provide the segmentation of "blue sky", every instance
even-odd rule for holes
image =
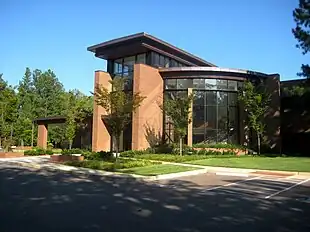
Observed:
[[[106,63],[102,60],[94,57],[92,53],[87,51],[86,47],[114,38],[144,31],[192,53],[221,67],[248,69],[268,73],[279,73],[282,80],[295,79],[302,63],[307,63],[307,57],[302,55],[300,50],[295,47],[296,41],[291,32],[294,25],[292,14],[293,9],[298,5],[298,0],[262,0],[258,1],[240,0],[193,0],[189,1],[181,0],[115,0],[89,0],[85,1],[71,0],[0,0],[0,73],[4,73],[4,78],[14,85],[22,78],[26,67],[33,69],[52,69],[67,89],[77,88],[88,94],[93,88],[94,71],[99,69],[106,70]]]

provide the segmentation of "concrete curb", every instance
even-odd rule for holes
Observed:
[[[20,166],[21,166],[39,169],[44,168],[56,171],[63,171],[72,173],[76,173],[87,176],[92,175],[105,176],[128,177],[145,180],[154,180],[173,179],[173,178],[189,176],[207,173],[212,173],[216,175],[237,176],[247,177],[251,175],[265,175],[288,176],[296,176],[300,177],[309,178],[310,177],[310,173],[306,172],[299,172],[277,171],[268,170],[248,169],[232,168],[220,167],[206,166],[191,164],[183,163],[179,163],[160,161],[154,161],[156,162],[160,162],[163,164],[167,164],[179,166],[185,166],[190,167],[197,168],[197,170],[173,173],[153,176],[145,176],[127,173],[117,172],[111,172],[78,167],[69,166],[61,164],[54,164],[49,163],[40,165],[40,164],[27,163],[11,162]]]
[[[55,171],[64,172],[83,175],[88,176],[94,175],[99,176],[104,176],[125,177],[129,177],[142,180],[149,181],[159,180],[170,179],[180,177],[195,175],[207,173],[208,170],[205,168],[196,170],[181,172],[167,174],[152,176],[145,176],[133,174],[118,172],[111,172],[86,168],[69,166],[61,164],[52,164],[55,166],[49,166],[48,164],[38,165],[40,164],[23,163],[13,162],[14,164],[19,166],[37,169],[46,169]]]

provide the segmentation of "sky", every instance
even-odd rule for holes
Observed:
[[[293,9],[298,6],[298,0],[189,0],[64,0],[0,0],[0,72],[10,84],[16,85],[23,76],[26,68],[46,70],[51,68],[67,90],[76,88],[87,94],[93,90],[94,70],[106,70],[106,61],[95,57],[93,53],[87,51],[87,47],[107,40],[140,32],[145,32],[170,43],[221,67],[230,68],[238,68],[267,73],[280,73],[281,80],[296,79],[302,63],[307,63],[307,56],[302,55],[301,50],[296,48],[296,41],[291,31],[295,25],[292,14]]]

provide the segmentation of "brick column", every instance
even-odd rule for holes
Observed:
[[[159,143],[162,139],[163,127],[163,115],[159,105],[161,105],[163,101],[163,79],[159,73],[158,69],[142,64],[135,64],[134,69],[133,92],[140,92],[141,95],[146,97],[139,108],[133,113],[132,128],[132,150],[139,150],[148,148],[156,139]]]
[[[110,151],[111,138],[109,133],[102,119],[102,118],[106,113],[106,112],[102,107],[97,105],[95,101],[95,96],[94,99],[93,117],[92,134],[92,151],[98,152],[99,151]],[[108,82],[112,79],[109,73],[101,71],[95,71],[94,91],[96,91],[96,87],[102,86],[107,88],[111,91],[111,84]]]
[[[187,144],[188,146],[192,146],[192,141],[193,137],[192,133],[193,127],[193,111],[192,113],[193,109],[193,101],[190,106],[190,111],[188,116],[190,120],[190,124],[189,122],[188,127]],[[188,88],[188,96],[190,96],[192,94],[193,90],[192,88]]]
[[[39,124],[38,127],[38,133],[37,142],[37,146],[40,148],[46,149],[47,147],[47,143],[48,129],[48,125],[43,124]]]

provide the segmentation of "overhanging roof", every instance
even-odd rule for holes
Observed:
[[[151,35],[141,32],[143,33],[139,33],[115,39],[98,44],[87,48],[88,51],[94,52],[96,56],[105,59],[116,59],[122,57],[133,55],[145,52],[151,50],[172,57],[176,57],[193,65],[198,66],[211,66],[215,67],[215,65],[170,44]]]
[[[66,121],[66,117],[62,116],[52,116],[48,117],[43,117],[34,119],[33,122],[39,124],[56,124],[65,123]]]

